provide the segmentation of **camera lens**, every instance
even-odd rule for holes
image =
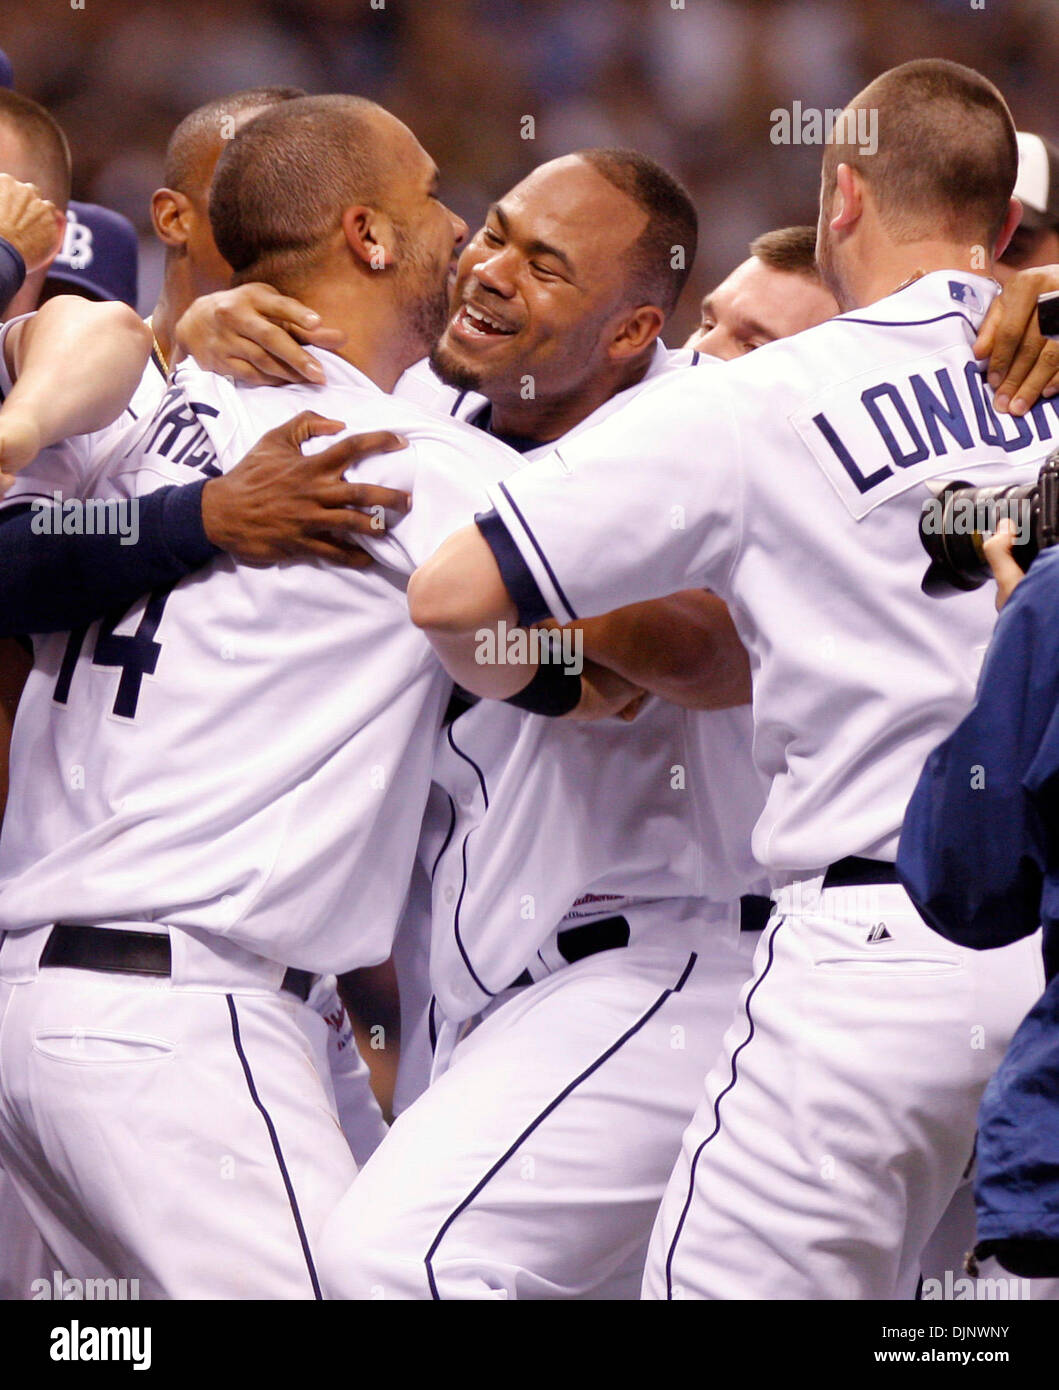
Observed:
[[[1012,556],[1024,571],[1038,552],[1038,520],[1040,513],[1040,489],[1038,483],[1000,487],[978,487],[960,481],[947,484],[938,495],[925,502],[920,520],[920,538],[932,562],[923,581],[923,591],[934,596],[954,591],[975,590],[990,578],[990,568],[983,549],[984,543],[996,531],[1001,520],[1010,518],[1017,534]]]

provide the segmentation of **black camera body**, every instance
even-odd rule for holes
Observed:
[[[992,576],[983,548],[984,541],[997,531],[1001,519],[1010,519],[1017,533],[1012,556],[1025,572],[1037,554],[1059,542],[1059,447],[1048,456],[1035,483],[994,487],[978,487],[961,480],[949,482],[924,504],[920,519],[920,537],[931,562],[922,583],[923,591],[933,597],[977,589]]]

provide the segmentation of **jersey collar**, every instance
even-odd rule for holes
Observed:
[[[839,317],[853,321],[897,324],[934,318],[949,312],[958,313],[970,321],[977,331],[1000,287],[994,279],[980,274],[955,270],[936,270],[916,277],[874,303],[849,312]]]

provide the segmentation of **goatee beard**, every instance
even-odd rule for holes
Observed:
[[[460,391],[479,391],[481,383],[480,373],[463,363],[442,345],[439,334],[439,341],[435,342],[429,356],[431,367],[442,382]]]

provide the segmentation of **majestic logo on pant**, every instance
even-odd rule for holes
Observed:
[[[886,923],[878,922],[870,930],[866,939],[868,944],[873,944],[894,939],[885,924]]]

